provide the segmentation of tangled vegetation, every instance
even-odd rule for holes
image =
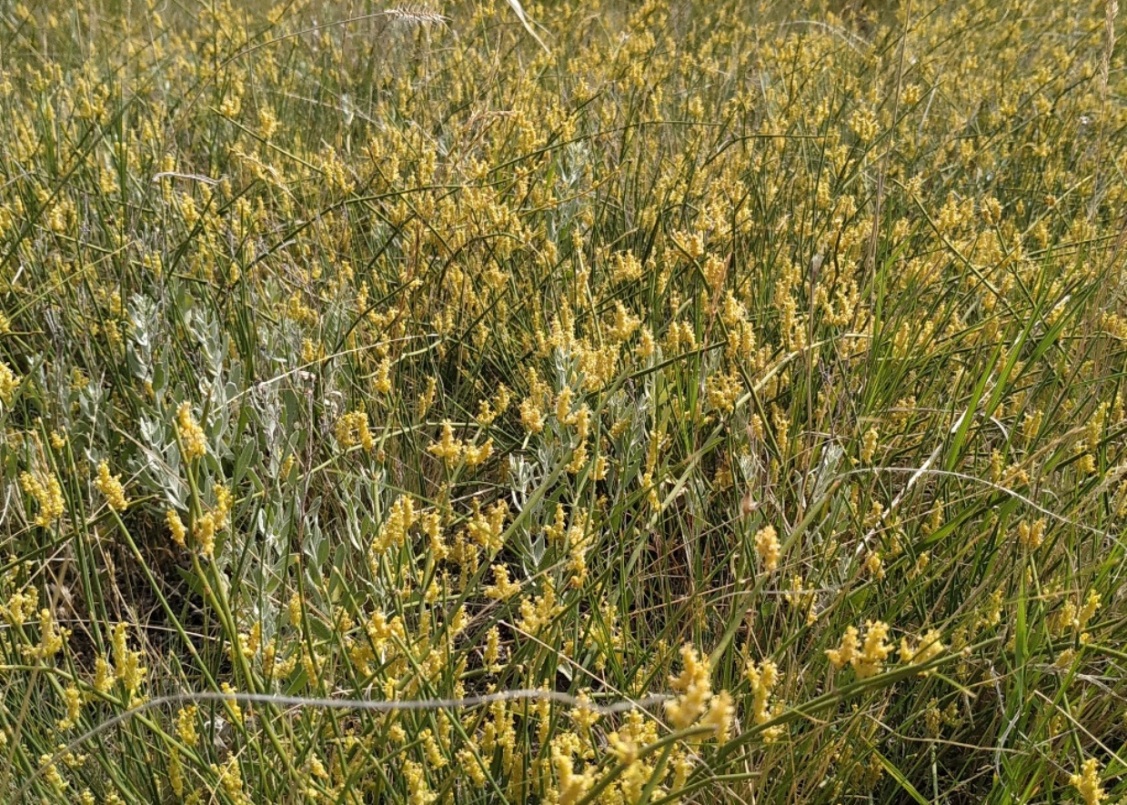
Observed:
[[[1116,2],[777,3],[584,0],[505,3],[382,8],[370,2],[83,0],[0,5],[0,800],[16,803],[711,802],[1110,802],[1127,793],[1127,609],[1125,605],[1127,286],[1127,74],[1115,40]]]

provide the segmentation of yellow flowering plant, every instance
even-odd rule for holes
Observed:
[[[11,2],[0,9],[0,604],[0,802],[593,802],[1002,800],[1113,802],[1127,795],[1115,738],[1121,734],[1127,451],[1123,380],[1127,93],[1117,2],[998,2],[699,2],[412,3],[360,9],[319,0],[125,4],[80,0],[74,5]]]

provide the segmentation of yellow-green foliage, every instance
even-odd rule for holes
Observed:
[[[1127,86],[1114,2],[789,3],[576,1],[429,4],[83,1],[0,3],[0,800],[7,802],[846,802],[1113,801],[1124,794],[1124,548],[1127,496],[1123,378],[1127,332]],[[294,704],[297,698],[419,704],[401,709]]]

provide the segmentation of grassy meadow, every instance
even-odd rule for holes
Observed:
[[[14,803],[977,803],[1127,802],[1127,80],[1114,0],[827,2],[527,1],[521,14],[504,0],[387,7],[368,0],[77,0],[0,0],[0,801]]]

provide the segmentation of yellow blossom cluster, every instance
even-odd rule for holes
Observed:
[[[337,422],[334,429],[336,438],[341,447],[346,449],[358,445],[366,452],[371,452],[375,446],[374,439],[370,430],[368,416],[365,411],[355,411],[344,414]]]
[[[693,646],[686,644],[680,650],[682,669],[679,674],[670,678],[670,687],[678,696],[665,702],[665,711],[671,725],[677,729],[685,729],[700,720],[711,728],[719,740],[724,741],[730,729],[733,710],[731,696],[724,691],[714,695],[711,686],[711,667],[707,658],[702,658]]]
[[[203,429],[193,417],[190,403],[182,401],[177,410],[176,427],[184,457],[188,462],[203,457],[207,451],[207,441]]]
[[[141,652],[132,650],[128,646],[127,624],[119,623],[114,626],[112,634],[113,668],[113,676],[122,686],[128,698],[136,700],[139,690],[149,670],[141,665],[142,657]]]
[[[899,657],[902,662],[912,664],[925,664],[941,654],[945,648],[941,640],[941,636],[938,630],[932,629],[923,634],[916,645],[912,645],[906,636],[900,640]],[[923,674],[931,674],[934,670],[926,670]]]
[[[228,527],[233,496],[227,487],[218,487],[215,492],[215,505],[195,519],[192,528],[192,537],[201,555],[209,558],[214,556],[217,533]],[[169,512],[167,519],[174,541],[180,544],[183,536],[180,532],[179,518],[173,512]]]
[[[772,660],[764,660],[759,663],[749,660],[744,673],[749,682],[752,696],[752,717],[756,725],[764,725],[777,715],[780,708],[777,702],[772,706],[772,692],[779,682],[779,673],[777,665]],[[765,743],[773,743],[782,735],[784,728],[781,724],[763,728],[762,734]]]
[[[0,361],[0,404],[7,406],[11,405],[14,398],[15,392],[19,385],[19,379],[10,367],[2,361]]]
[[[755,547],[764,571],[772,574],[778,567],[781,550],[776,531],[772,525],[766,525],[755,534],[754,541]]]
[[[38,510],[35,520],[35,524],[44,528],[50,527],[52,523],[62,517],[65,511],[65,503],[62,493],[62,489],[57,477],[53,474],[38,476],[28,472],[20,474],[20,484],[24,491],[34,499],[38,505]]]
[[[1071,775],[1069,781],[1072,786],[1076,788],[1085,805],[1098,805],[1105,800],[1106,794],[1101,784],[1099,773],[1099,762],[1094,758],[1088,758],[1083,762],[1080,772]]]
[[[107,461],[103,460],[99,464],[97,477],[95,481],[95,485],[105,498],[108,505],[117,512],[125,511],[129,504],[122,485],[120,475],[111,475]]]
[[[879,674],[893,649],[886,641],[889,631],[889,625],[881,621],[866,621],[863,640],[856,626],[848,626],[838,648],[826,650],[826,655],[835,668],[841,669],[847,665],[851,666],[859,679],[863,679]]]

